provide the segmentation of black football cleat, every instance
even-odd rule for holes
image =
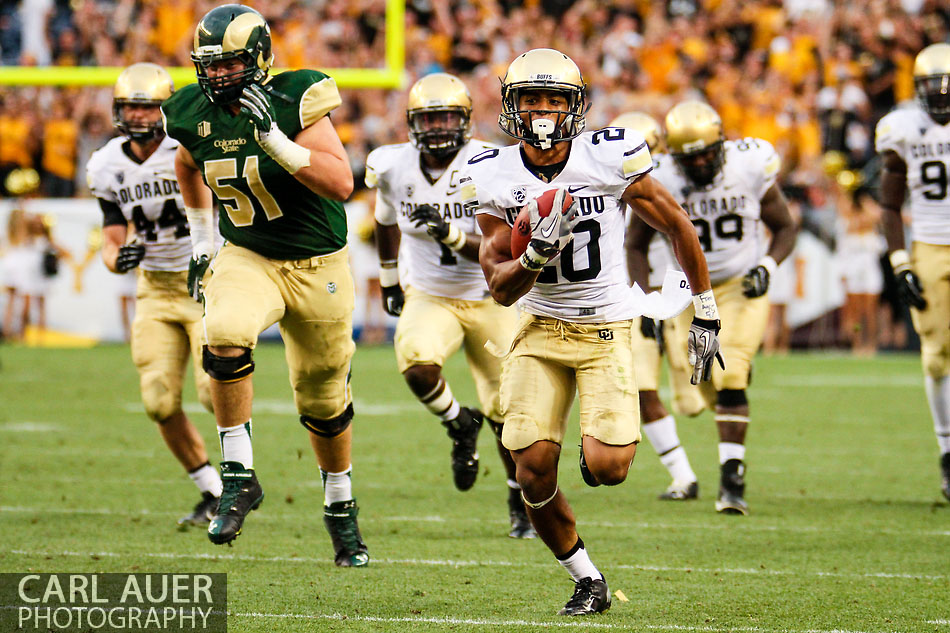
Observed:
[[[943,454],[941,458],[942,486],[942,494],[950,501],[950,452]]]
[[[586,484],[591,487],[597,487],[601,485],[589,470],[587,465],[582,444],[580,445],[579,460],[579,467],[583,479]]]
[[[673,481],[664,493],[660,494],[658,498],[661,500],[683,501],[690,500],[694,500],[698,498],[698,482],[694,481],[685,483],[676,481]]]
[[[213,518],[217,510],[219,498],[207,491],[202,493],[202,498],[194,507],[190,513],[178,519],[177,523],[180,528],[185,528],[188,526],[200,526],[207,525]]]
[[[538,536],[527,514],[525,506],[522,498],[520,489],[509,489],[508,504],[509,512],[510,526],[509,537],[519,539],[532,539]]]
[[[451,454],[451,461],[454,483],[457,489],[461,491],[467,491],[473,486],[477,477],[479,464],[477,446],[477,440],[484,421],[483,414],[476,409],[461,407],[459,415],[453,420],[441,422],[446,428],[449,436],[453,441],[453,446]]]
[[[748,506],[743,497],[745,488],[744,479],[745,466],[741,460],[735,459],[729,459],[721,467],[721,480],[718,500],[716,502],[716,511],[725,514],[748,515]]]
[[[245,469],[240,462],[221,462],[223,492],[218,504],[216,515],[212,519],[208,528],[208,536],[212,543],[219,544],[231,543],[240,533],[246,516],[261,505],[264,494],[253,469]]]
[[[610,591],[604,578],[596,579],[588,577],[576,582],[574,593],[565,606],[559,611],[557,615],[578,616],[604,612],[608,610],[611,604]]]
[[[340,567],[363,567],[368,565],[369,561],[368,549],[362,539],[357,520],[358,508],[355,498],[347,501],[334,502],[328,506],[324,506],[324,523],[330,536],[335,553],[335,564]]]

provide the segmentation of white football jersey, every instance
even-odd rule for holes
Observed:
[[[407,284],[430,295],[467,300],[482,300],[489,296],[487,283],[479,263],[465,258],[428,235],[424,224],[418,227],[408,218],[417,205],[429,204],[441,210],[444,218],[466,233],[479,233],[473,209],[463,205],[459,180],[462,169],[469,159],[496,146],[479,140],[472,140],[462,147],[439,178],[432,182],[421,167],[421,153],[412,143],[406,143],[380,146],[367,156],[365,182],[368,187],[377,189],[376,219],[382,225],[398,224],[403,237],[400,253],[407,259],[405,270]]]
[[[579,202],[581,219],[575,227],[573,245],[545,266],[533,287],[519,302],[528,313],[574,322],[597,323],[631,319],[640,314],[635,297],[628,287],[624,247],[625,217],[621,196],[629,185],[652,168],[653,162],[643,137],[635,131],[619,128],[605,128],[584,133],[572,141],[569,157],[562,171],[549,183],[543,182],[524,165],[519,145],[487,150],[469,160],[465,173],[463,198],[477,213],[494,215],[512,226],[521,208],[530,200],[553,188],[565,188]]]
[[[877,153],[893,150],[907,165],[907,186],[909,191],[911,228],[914,240],[935,245],[950,245],[950,200],[948,196],[948,172],[950,168],[950,125],[938,125],[919,106],[894,111],[883,117],[877,125],[875,142]]]
[[[184,212],[184,206],[174,169],[174,158],[179,143],[166,136],[157,149],[141,164],[125,153],[123,146],[129,140],[118,136],[92,154],[86,166],[88,187],[94,196],[118,205],[126,219],[134,224],[138,240],[146,246],[146,254],[140,265],[141,269],[156,271],[187,271],[192,252],[189,228]]]
[[[705,255],[712,284],[717,285],[729,279],[745,274],[755,266],[765,250],[764,233],[761,221],[761,199],[775,183],[781,164],[779,157],[770,143],[762,139],[747,138],[738,141],[728,140],[724,142],[725,162],[722,169],[710,185],[699,189],[695,188],[670,156],[661,155],[653,176],[663,184],[686,210],[695,228]]]

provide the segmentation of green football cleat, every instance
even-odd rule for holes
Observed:
[[[253,469],[245,469],[240,462],[221,462],[223,491],[216,514],[209,524],[208,536],[212,543],[219,544],[231,543],[241,532],[243,523],[249,512],[258,508],[262,502],[264,494]]]
[[[358,509],[355,498],[347,501],[336,502],[324,507],[324,522],[331,539],[335,554],[335,565],[342,567],[360,567],[367,566],[369,562],[368,549],[362,539],[357,521]]]

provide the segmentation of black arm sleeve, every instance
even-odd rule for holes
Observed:
[[[103,215],[103,226],[120,225],[126,225],[127,221],[120,208],[116,203],[99,198],[97,198],[101,210]]]

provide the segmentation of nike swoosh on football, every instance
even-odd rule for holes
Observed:
[[[572,194],[588,187],[588,185],[581,185],[583,186],[569,187],[567,188],[568,193]]]

